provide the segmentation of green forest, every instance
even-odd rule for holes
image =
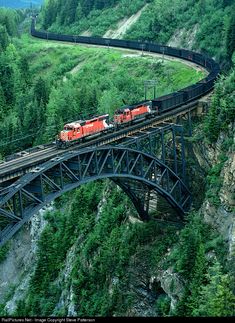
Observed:
[[[196,29],[195,38],[192,48],[216,57],[217,60],[226,63],[232,56],[234,45],[234,0],[182,0],[168,0],[164,1],[158,0],[148,0],[94,1],[92,0],[88,1],[70,0],[68,1],[47,1],[43,7],[41,15],[41,23],[43,28],[53,31],[67,33],[78,34],[84,31],[89,30],[92,36],[102,36],[110,28],[115,28],[120,20],[135,13],[145,5],[146,7],[137,24],[134,24],[127,32],[124,38],[129,39],[153,41],[159,43],[167,43],[177,30],[182,30],[181,43],[181,47],[188,48],[188,43],[187,34],[194,33],[193,27]]]
[[[54,201],[53,211],[46,211],[44,218],[46,225],[37,242],[35,258],[27,277],[29,282],[23,293],[16,299],[17,285],[10,285],[9,291],[0,301],[0,316],[30,316],[125,317],[138,316],[171,317],[231,317],[235,315],[235,250],[229,251],[228,242],[212,221],[205,221],[207,213],[203,213],[201,198],[196,195],[194,205],[181,229],[172,226],[162,225],[152,219],[146,222],[140,221],[136,210],[126,195],[112,181],[104,180],[84,185],[73,191],[65,194]],[[108,113],[112,116],[116,109],[144,99],[144,80],[157,78],[157,96],[167,94],[197,82],[205,76],[205,72],[199,71],[181,62],[147,55],[134,55],[131,51],[69,44],[37,39],[30,36],[31,13],[29,9],[19,10],[0,8],[0,160],[4,161],[6,156],[40,144],[52,142],[65,123],[99,114]],[[222,206],[220,191],[224,189],[225,167],[235,152],[234,133],[235,109],[235,6],[233,0],[148,0],[46,0],[38,13],[37,28],[54,32],[80,35],[87,30],[93,36],[102,37],[107,30],[117,28],[119,22],[143,9],[141,16],[127,31],[123,38],[149,41],[168,44],[177,34],[179,47],[192,49],[211,56],[221,64],[222,72],[216,83],[207,114],[193,123],[193,136],[187,140],[194,147],[194,151],[211,149],[217,152],[214,164],[200,169],[203,174],[190,178],[192,184],[201,189],[200,193],[214,212],[214,222]],[[0,251],[0,267],[4,264],[13,246],[10,240]],[[193,174],[200,170],[194,156],[187,156],[187,162]],[[233,192],[226,215],[235,217],[235,196]],[[170,278],[165,285],[161,284],[163,273],[169,273]],[[5,305],[13,299],[16,305],[12,311]],[[150,89],[148,93],[150,99],[152,94]]]
[[[196,82],[203,78],[204,73],[195,71],[181,63],[175,63],[168,61],[166,65],[162,64],[162,59],[127,57],[131,53],[112,50],[78,47],[33,40],[27,35],[22,35],[20,39],[11,39],[6,30],[2,35],[2,43],[5,48],[1,56],[1,85],[0,92],[2,93],[0,106],[3,125],[0,131],[2,140],[0,144],[2,157],[13,152],[22,150],[31,146],[55,140],[56,135],[63,127],[64,123],[76,119],[84,119],[97,113],[109,113],[112,117],[114,110],[124,105],[123,100],[130,104],[144,99],[144,80],[158,77],[157,95],[162,95]],[[74,67],[79,68],[79,74],[73,72]],[[16,28],[12,21],[12,34]],[[149,96],[154,95],[149,92]]]

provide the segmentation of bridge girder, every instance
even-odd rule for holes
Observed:
[[[135,206],[140,216],[145,220],[148,215],[141,198],[127,182],[129,180],[140,182],[151,190],[155,191],[167,200],[178,212],[182,216],[186,213],[189,207],[191,198],[190,193],[182,180],[167,166],[157,158],[144,152],[124,147],[108,146],[99,148],[92,148],[79,151],[71,151],[60,157],[57,157],[43,164],[14,183],[8,190],[4,190],[2,195],[0,191],[0,217],[3,223],[1,228],[0,237],[0,246],[4,243],[34,214],[46,205],[64,193],[69,191],[83,184],[96,180],[108,178],[112,179],[128,194]]]

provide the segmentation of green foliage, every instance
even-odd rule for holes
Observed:
[[[223,274],[222,269],[220,264],[217,261],[209,268],[207,276],[208,284],[205,286],[201,286],[199,293],[198,301],[199,305],[193,312],[193,316],[221,317],[230,317],[234,316],[235,312],[235,295],[231,289],[231,279],[228,274]]]
[[[96,182],[84,185],[68,198],[68,195],[57,202],[57,205],[64,208],[66,212],[55,211],[46,215],[48,224],[41,236],[38,247],[36,267],[31,279],[27,297],[19,302],[17,310],[13,315],[32,316],[48,316],[55,312],[55,307],[62,291],[57,279],[63,271],[66,258],[73,245],[73,256],[75,260],[72,264],[72,270],[69,274],[68,284],[72,286],[74,296],[73,300],[78,316],[117,316],[124,315],[131,308],[135,301],[135,296],[130,288],[132,276],[133,259],[137,258],[141,254],[141,265],[143,261],[147,269],[155,268],[157,259],[160,260],[175,238],[175,231],[167,228],[160,228],[156,222],[152,221],[148,223],[138,223],[132,224],[127,221],[127,213],[131,206],[125,195],[118,189],[109,184],[102,193],[103,183]],[[156,306],[156,311],[165,315],[169,309],[169,299],[162,299]],[[97,216],[98,204],[103,194],[103,207],[101,208]],[[62,313],[67,314],[65,307]],[[64,200],[70,201],[65,204]]]
[[[222,179],[220,176],[220,174],[225,162],[226,162],[227,158],[225,155],[221,155],[220,158],[220,162],[212,167],[209,171],[207,177],[207,190],[206,195],[209,200],[214,206],[219,207],[220,205],[220,200],[218,194],[222,185]]]
[[[0,26],[4,26],[8,35],[11,36],[16,36],[17,34],[17,26],[21,20],[22,18],[21,14],[18,11],[1,7],[0,10]],[[5,31],[4,32],[5,34]]]
[[[235,118],[235,75],[235,71],[232,71],[227,77],[223,76],[216,84],[214,93],[209,111],[204,123],[204,131],[208,139],[211,143],[216,141],[221,130],[222,131],[226,131],[230,123],[234,122]]]
[[[86,49],[33,40],[25,36],[11,44],[9,36],[16,35],[15,18],[11,15],[2,15],[0,10],[0,44],[2,51],[0,55],[0,116],[2,125],[0,135],[8,145],[2,153],[48,141],[62,128],[64,122],[100,113],[111,113],[123,104],[123,98],[129,103],[141,100],[143,96],[143,80],[158,77],[158,96],[198,81],[202,75],[180,65],[147,58],[136,59],[123,57],[117,51]],[[68,286],[60,286],[58,282],[72,245],[75,250],[75,261],[68,281],[75,294],[73,299],[78,316],[121,316],[127,313],[136,301],[136,296],[133,292],[133,269],[138,270],[138,259],[149,277],[162,265],[162,259],[178,238],[174,230],[160,228],[156,222],[129,224],[128,217],[131,207],[125,195],[116,189],[102,193],[103,184],[99,183],[83,186],[73,194],[66,194],[55,203],[61,210],[46,215],[48,224],[41,236],[38,246],[36,267],[31,279],[27,297],[19,301],[15,316],[32,316],[67,315],[67,308],[55,309],[62,292]],[[185,228],[181,231],[178,244],[170,259],[175,269],[185,281],[185,291],[176,308],[175,315],[185,316],[200,315],[230,316],[234,314],[233,306],[234,300],[230,287],[231,278],[218,269],[208,273],[210,262],[206,256],[206,252],[213,251],[221,263],[224,259],[225,249],[223,241],[194,213]],[[228,56],[233,52],[233,40],[231,30],[234,22],[229,13],[231,1],[183,1],[173,0],[175,7],[168,1],[151,1],[138,22],[129,32],[128,38],[145,39],[166,43],[177,29],[183,29],[186,37],[191,25],[198,25],[194,46],[215,56],[219,40],[221,49],[217,56],[221,59],[225,54],[225,36]],[[116,1],[65,1],[47,0],[42,15],[43,27],[74,34],[89,29],[94,35],[101,35],[123,18],[131,15],[143,7],[146,1],[133,1],[123,0],[116,6]],[[220,80],[216,88],[212,106],[205,124],[205,132],[211,142],[216,141],[220,130],[226,130],[230,122],[234,120],[234,71],[229,76]],[[221,184],[219,177],[225,158],[211,170],[208,175],[208,194],[218,203],[216,197]],[[165,295],[160,295],[155,304],[156,315],[169,316],[170,299]],[[107,200],[97,214],[101,194]],[[23,142],[13,144],[15,139],[29,134]],[[0,261],[4,259],[7,251],[0,251]],[[0,314],[4,314],[4,305],[0,305]],[[71,72],[77,65],[77,72]],[[231,145],[228,141],[224,149]],[[208,29],[212,36],[208,38]]]
[[[226,44],[227,54],[231,60],[234,51],[235,49],[235,5],[233,5],[231,12],[232,14],[230,18],[230,19],[227,30],[226,40]]]
[[[0,143],[2,155],[6,155],[14,151],[23,149],[46,142],[54,141],[56,136],[66,122],[74,120],[88,118],[98,113],[108,113],[112,115],[115,109],[123,105],[123,99],[128,103],[134,103],[144,98],[143,83],[144,79],[151,79],[157,76],[159,80],[158,93],[160,95],[198,81],[203,75],[180,63],[166,61],[163,66],[160,60],[145,57],[141,58],[125,57],[122,52],[104,49],[98,49],[71,46],[34,40],[25,35],[20,39],[14,39],[14,45],[10,44],[0,57],[0,93],[3,93],[0,97],[0,117],[3,123],[0,133],[3,139]],[[150,89],[146,95],[152,95]],[[169,67],[171,72],[167,73]]]
[[[164,235],[155,222],[131,225],[125,224],[126,214],[126,196],[116,189],[108,198],[99,220],[90,232],[78,254],[77,262],[74,266],[73,275],[73,279],[76,296],[76,300],[78,315],[82,316],[86,315],[91,316],[117,316],[124,315],[132,305],[135,299],[130,290],[129,286],[130,277],[128,273],[131,265],[131,258],[138,257],[137,254],[146,249],[146,245],[153,244],[149,249],[149,254],[143,253],[143,261],[152,260],[153,254],[158,251],[159,258],[167,249],[172,241],[173,235]],[[160,234],[162,238],[161,248],[156,249],[160,244],[157,238]],[[112,284],[112,292],[109,291],[110,284]]]
[[[198,253],[201,252],[200,249],[203,231],[203,226],[200,217],[193,213],[190,218],[191,221],[185,227],[181,232],[180,237],[178,250],[180,257],[176,261],[176,269],[185,279],[189,280],[192,278],[193,272],[195,266]]]
[[[0,316],[3,317],[7,317],[8,315],[7,311],[5,309],[5,304],[1,304],[0,302]]]
[[[5,26],[0,25],[0,50],[2,51],[6,50],[6,49],[9,44],[9,39],[6,28]]]
[[[177,305],[173,315],[180,316],[197,316],[196,313],[198,313],[200,308],[207,308],[207,303],[209,307],[210,301],[207,297],[201,298],[198,297],[202,290],[209,288],[208,272],[208,268],[211,264],[211,260],[206,257],[206,253],[212,250],[222,262],[224,259],[224,245],[218,235],[210,226],[206,225],[198,214],[192,213],[189,218],[189,222],[180,233],[179,244],[175,246],[174,251],[171,256],[171,261],[175,262],[175,270],[184,278],[185,286],[183,294]],[[227,305],[224,304],[220,307],[221,313],[227,309]],[[232,290],[230,287],[230,291],[226,291],[231,294]],[[206,316],[211,316],[207,314]]]
[[[170,302],[171,302],[170,298],[166,295],[160,295],[157,299],[157,300],[155,304],[156,311],[158,315],[158,316],[162,317],[169,316],[170,306]]]
[[[78,222],[81,220],[81,213],[85,217],[87,216],[81,212],[88,210],[96,212],[99,199],[100,183],[94,184],[83,187],[77,193],[73,203],[67,215],[61,214],[58,210],[53,213],[48,213],[45,218],[49,223],[41,235],[38,247],[36,267],[30,283],[29,293],[26,299],[19,302],[15,315],[20,315],[27,316],[36,315],[47,316],[51,314],[57,302],[58,302],[61,291],[61,287],[55,282],[66,258],[67,252],[78,236],[79,232]],[[89,202],[85,203],[87,194]]]
[[[0,263],[4,261],[6,259],[8,251],[9,251],[10,245],[9,243],[0,248]]]
[[[70,0],[65,2],[53,0],[48,0],[44,6],[40,17],[43,28],[58,32],[65,33],[79,34],[85,31],[89,31],[92,36],[103,36],[107,30],[117,28],[117,23],[126,18],[136,13],[147,4],[138,21],[129,28],[124,38],[139,40],[147,40],[165,44],[175,36],[180,47],[189,47],[189,46],[215,57],[222,62],[231,58],[234,50],[234,13],[233,2],[221,0],[208,0],[192,1],[167,0],[163,2],[159,0],[151,1],[138,0],[132,1],[128,0],[114,1],[116,0],[102,1],[96,1]]]
[[[129,0],[123,0],[119,1],[115,0],[102,1],[104,0],[88,1],[78,0],[61,1],[49,0],[44,6],[41,15],[42,27],[54,31],[66,33],[67,32],[71,32],[74,34],[78,34],[83,31],[88,30],[95,36],[102,36],[110,27],[114,27],[119,21],[127,16],[130,16],[143,7],[146,1],[144,0],[135,0],[134,2]]]
[[[190,42],[192,48],[216,57],[218,60],[223,61],[226,57],[226,42],[225,44],[226,35],[228,35],[228,39],[227,43],[231,43],[232,34],[230,31],[233,25],[232,20],[229,26],[229,20],[233,13],[232,3],[226,3],[222,0],[212,0],[190,1],[168,0],[163,2],[159,0],[150,3],[146,10],[143,13],[137,23],[132,26],[127,32],[127,38],[132,39],[140,39],[154,41],[160,43],[166,43],[175,36],[180,47],[184,47],[188,48]]]

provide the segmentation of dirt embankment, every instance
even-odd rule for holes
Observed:
[[[118,23],[118,25],[117,29],[113,30],[113,29],[108,30],[103,36],[105,38],[117,38],[121,39],[125,34],[128,29],[138,20],[142,13],[146,8],[148,5],[147,3],[144,7],[135,14],[128,18],[125,18]]]
[[[105,34],[102,36],[105,38],[117,38],[121,39],[125,34],[128,29],[138,20],[142,13],[146,8],[148,5],[147,3],[144,7],[135,14],[134,13],[131,17],[122,19],[123,20],[119,21],[116,29],[111,29],[107,30]],[[91,36],[91,31],[90,33],[89,29],[79,34],[82,36]]]

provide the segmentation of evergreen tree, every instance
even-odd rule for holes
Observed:
[[[228,274],[223,274],[221,266],[217,260],[211,268],[210,266],[207,276],[209,282],[206,286],[202,286],[200,291],[199,296],[198,302],[199,304],[198,308],[193,311],[194,316],[221,317],[234,316],[235,314],[235,296],[231,289],[231,279]]]
[[[191,294],[188,300],[187,299],[188,306],[190,309],[190,313],[191,315],[193,309],[197,307],[198,303],[198,295],[199,289],[203,284],[205,280],[206,264],[205,252],[204,243],[200,242],[198,247],[198,251],[196,256],[195,263],[194,267],[192,271],[192,277],[190,282],[189,282]]]
[[[11,106],[14,102],[15,95],[14,90],[14,71],[12,67],[4,62],[5,61],[0,59],[0,81],[4,95],[6,102],[7,105]]]
[[[206,117],[204,126],[204,130],[208,138],[211,142],[215,142],[217,140],[220,128],[219,121],[219,117],[218,119],[219,114],[219,110],[221,93],[222,89],[221,86],[218,85],[215,95],[213,97],[211,105],[209,111],[208,115]]]
[[[31,81],[31,76],[30,74],[28,60],[26,56],[21,56],[19,60],[19,68],[21,76],[21,85],[24,90],[26,90],[29,85],[30,85]]]
[[[231,7],[232,17],[231,15],[229,26],[227,30],[226,41],[226,46],[228,57],[231,58],[235,49],[235,5],[233,5],[232,9]]]
[[[47,29],[55,22],[57,15],[57,4],[56,0],[50,0],[45,3],[43,11],[44,15],[43,16],[43,28]]]
[[[1,122],[5,113],[6,107],[6,102],[3,89],[0,83],[0,118]]]
[[[34,97],[38,105],[45,107],[48,102],[49,98],[49,90],[45,80],[40,77],[36,82],[36,83],[33,90],[34,94]]]
[[[67,0],[66,4],[66,8],[65,10],[66,14],[66,18],[65,20],[67,25],[74,23],[76,19],[76,15],[78,3],[78,0]]]
[[[0,52],[3,51],[5,51],[7,47],[9,44],[9,39],[7,31],[5,26],[1,25],[0,26]]]

